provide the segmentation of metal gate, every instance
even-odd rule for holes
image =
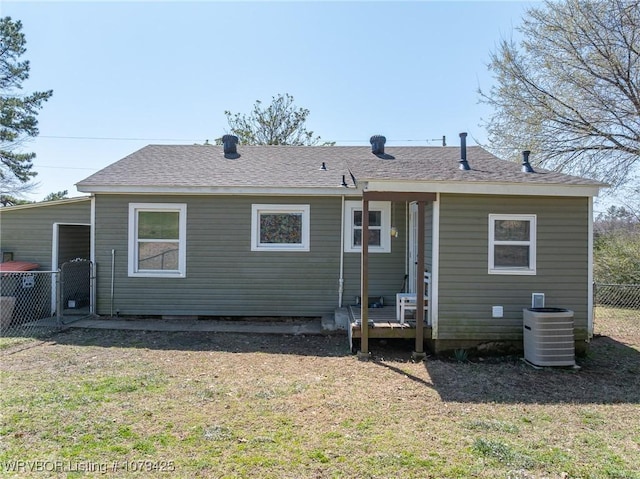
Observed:
[[[59,291],[57,297],[57,314],[63,324],[84,318],[92,314],[92,296],[94,276],[93,272],[94,270],[93,263],[88,260],[78,258],[62,264],[60,271],[60,276]]]

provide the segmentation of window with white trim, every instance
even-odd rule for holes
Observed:
[[[536,215],[519,215],[489,214],[489,274],[536,275]]]
[[[162,203],[129,203],[129,247],[128,270],[129,276],[148,277],[174,277],[182,278],[186,276],[186,217],[187,209],[186,204]]]
[[[368,251],[372,253],[387,253],[391,251],[391,202],[379,201],[371,201],[369,204],[369,230]],[[344,252],[361,252],[362,248],[362,201],[345,201],[344,224],[345,235],[344,236]]]
[[[252,204],[251,240],[251,251],[295,251],[308,252],[310,248],[310,205],[303,205],[257,204]]]

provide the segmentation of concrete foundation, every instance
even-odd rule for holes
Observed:
[[[418,362],[423,361],[426,357],[426,353],[424,352],[419,352],[413,351],[411,355],[411,357],[414,362]]]
[[[334,321],[336,329],[343,330],[347,331],[350,326],[350,318],[349,313],[347,308],[337,308],[334,313]]]
[[[437,355],[452,355],[455,350],[466,350],[475,355],[482,356],[491,356],[523,354],[523,344],[522,340],[506,340],[502,341],[482,340],[434,340],[425,339],[425,345],[429,351]],[[586,355],[589,349],[589,342],[584,340],[575,340],[575,350],[576,356],[582,356]]]

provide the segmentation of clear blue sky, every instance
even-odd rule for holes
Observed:
[[[367,144],[371,134],[385,134],[389,145],[437,145],[444,134],[449,145],[458,145],[458,132],[468,131],[470,144],[487,140],[481,122],[490,111],[478,102],[477,88],[489,89],[493,80],[486,67],[491,52],[501,38],[512,36],[528,4],[523,2],[301,2],[201,2],[187,3],[149,2],[4,2],[0,3],[1,15],[21,20],[28,44],[25,58],[31,61],[30,79],[25,84],[25,91],[54,89],[54,93],[39,114],[40,136],[24,147],[38,154],[34,163],[40,185],[28,199],[39,200],[51,192],[67,189],[71,197],[80,195],[73,184],[149,143],[199,143],[221,136],[228,127],[223,111],[248,113],[256,99],[266,102],[279,93],[293,94],[296,105],[311,110],[307,126],[324,139],[342,145]]]

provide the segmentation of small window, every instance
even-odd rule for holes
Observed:
[[[369,202],[369,225],[368,248],[369,252],[391,252],[391,234],[390,230],[391,226],[390,216],[391,210],[391,202]],[[362,201],[345,201],[345,225],[344,252],[360,252],[362,248]]]
[[[281,205],[253,204],[252,209],[252,230],[251,247],[252,251],[309,251],[310,211],[309,205]]]
[[[186,204],[179,204],[131,203],[129,207],[129,263],[128,268],[129,276],[154,277],[186,277]]]
[[[536,274],[536,215],[505,215],[491,214],[489,218],[489,274],[513,274],[532,275]]]

